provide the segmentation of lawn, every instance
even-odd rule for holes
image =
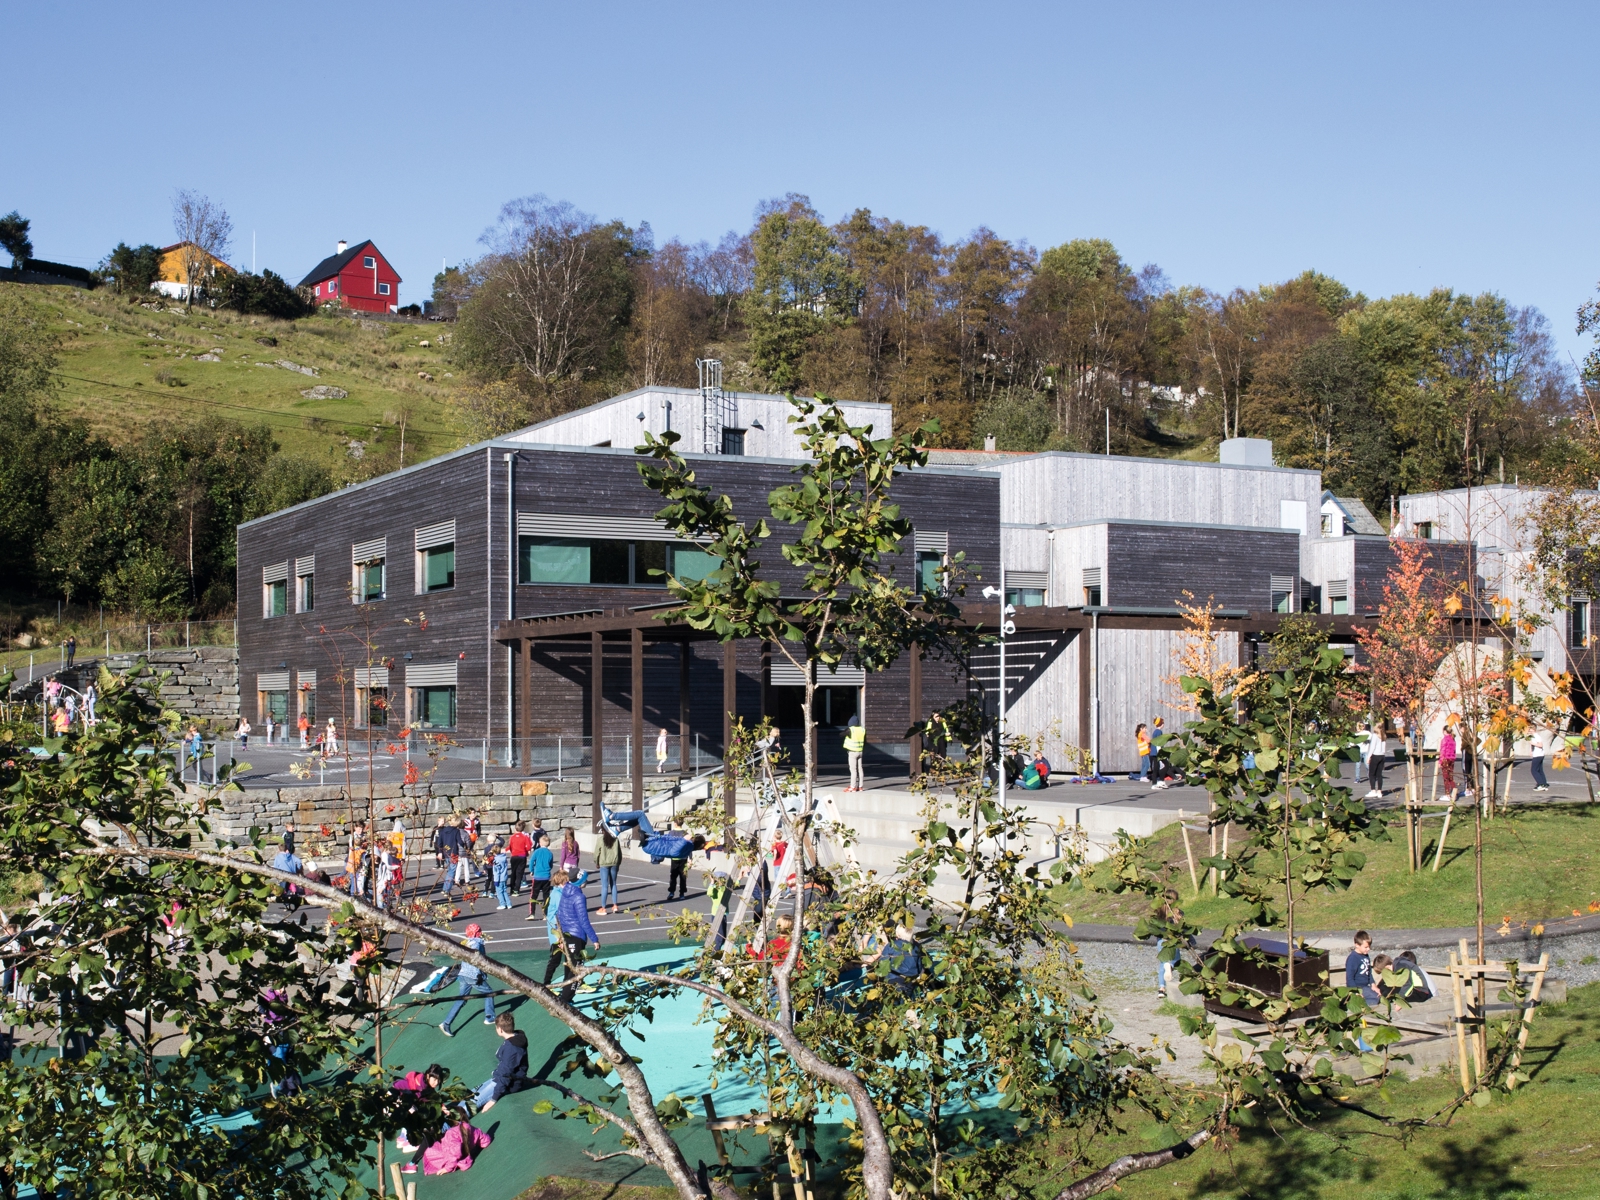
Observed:
[[[1568,916],[1600,899],[1600,805],[1516,806],[1509,815],[1484,822],[1486,918],[1495,925],[1506,919],[1516,923]],[[1297,927],[1306,930],[1346,930],[1362,926],[1378,929],[1461,927],[1475,922],[1472,813],[1457,810],[1438,874],[1427,868],[1413,875],[1407,871],[1403,820],[1389,814],[1390,842],[1368,842],[1366,868],[1347,891],[1319,893],[1297,906]],[[1163,881],[1179,891],[1186,916],[1210,929],[1246,919],[1245,906],[1223,895],[1193,897],[1179,829],[1174,824],[1146,843],[1149,858],[1160,862]],[[1130,924],[1149,910],[1144,897],[1062,892],[1063,910],[1078,921]],[[1428,868],[1440,827],[1438,819],[1425,822]],[[1205,836],[1191,834],[1197,860],[1207,854]]]
[[[1573,990],[1567,1005],[1542,1009],[1533,1024],[1525,1063],[1533,1077],[1511,1096],[1497,1095],[1487,1107],[1464,1106],[1445,1127],[1423,1129],[1407,1142],[1360,1116],[1333,1116],[1308,1131],[1291,1128],[1251,1133],[1231,1147],[1205,1147],[1186,1162],[1124,1180],[1117,1195],[1128,1200],[1207,1198],[1214,1200],[1416,1200],[1447,1197],[1476,1200],[1586,1198],[1600,1194],[1600,1138],[1596,1138],[1594,1111],[1600,1104],[1600,984]],[[1444,1106],[1459,1090],[1446,1070],[1358,1093],[1353,1099],[1391,1117],[1426,1117]],[[1095,1147],[1101,1162],[1123,1152],[1157,1148],[1176,1139],[1168,1128],[1146,1121],[1120,1143]]]
[[[121,444],[149,428],[219,416],[250,424],[267,423],[286,452],[328,464],[342,481],[398,466],[400,423],[404,417],[407,464],[456,448],[463,440],[448,399],[456,383],[454,367],[439,340],[450,333],[447,326],[379,322],[329,314],[290,322],[183,305],[154,297],[142,304],[108,291],[0,284],[12,291],[61,342],[56,409],[64,415],[79,418],[107,439]],[[347,391],[345,398],[308,398],[301,393],[321,385]],[[314,376],[272,365],[281,359],[317,371]],[[219,361],[199,361],[217,351]]]

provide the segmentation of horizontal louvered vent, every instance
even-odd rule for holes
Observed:
[[[517,532],[521,536],[572,538],[601,538],[643,541],[676,541],[682,539],[659,521],[651,518],[576,514],[554,514],[518,512],[517,517]]]
[[[295,572],[297,576],[306,576],[313,575],[315,568],[315,555],[302,557],[295,559]]]
[[[1327,593],[1330,599],[1349,599],[1349,580],[1345,579],[1329,580],[1327,587]]]
[[[1027,571],[1006,569],[1005,580],[1008,588],[1036,589],[1045,589],[1048,585],[1048,571]]]
[[[452,520],[417,529],[415,533],[415,547],[418,551],[453,544],[456,539],[456,521]]]
[[[863,668],[840,665],[836,670],[831,672],[819,663],[816,674],[818,686],[863,686],[867,680]],[[775,657],[770,664],[770,685],[777,687],[803,687],[805,682],[802,672],[789,661]]]
[[[447,663],[437,664],[408,664],[405,670],[406,684],[411,687],[438,686],[453,686],[457,684],[458,676],[458,662],[452,661]]]
[[[289,671],[278,671],[280,672],[262,673],[257,674],[257,690],[262,692],[279,691],[287,691],[290,686]]]
[[[913,533],[915,552],[949,553],[949,536],[947,531],[928,531],[917,529]]]
[[[1085,589],[1102,587],[1103,568],[1082,568],[1082,584]]]
[[[353,544],[352,550],[352,563],[361,563],[386,558],[386,537]]]
[[[1292,592],[1294,588],[1294,578],[1283,576],[1270,576],[1270,588],[1274,593],[1283,592]]]
[[[313,670],[309,671],[302,670],[297,673],[298,682],[300,689],[315,689],[317,685],[317,672]]]
[[[285,581],[288,576],[288,562],[283,562],[263,567],[263,583],[269,583]]]
[[[356,667],[354,673],[354,682],[356,687],[389,687],[389,672],[387,667]]]

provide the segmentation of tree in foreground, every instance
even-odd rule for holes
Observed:
[[[12,724],[1,729],[0,810],[8,851],[0,865],[0,889],[38,898],[22,916],[7,960],[19,984],[4,997],[5,1023],[19,1032],[0,1074],[0,1180],[7,1196],[26,1184],[49,1196],[64,1186],[78,1194],[144,1197],[313,1197],[360,1193],[355,1167],[386,1123],[382,1101],[388,1081],[367,1077],[359,1052],[360,1023],[368,1011],[348,924],[305,924],[273,915],[280,884],[186,856],[206,822],[173,785],[175,714],[159,712],[143,685],[103,675],[95,729],[45,742],[38,757],[28,751],[38,731]]]

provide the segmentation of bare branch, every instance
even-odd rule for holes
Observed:
[[[1054,1200],[1086,1200],[1115,1186],[1122,1179],[1133,1174],[1169,1165],[1191,1155],[1214,1135],[1210,1128],[1204,1128],[1179,1143],[1160,1151],[1125,1156],[1059,1192]]]

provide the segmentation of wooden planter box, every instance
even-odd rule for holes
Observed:
[[[1286,981],[1289,946],[1286,941],[1263,935],[1248,935],[1237,939],[1241,945],[1260,950],[1268,956],[1267,964],[1260,965],[1235,954],[1226,958],[1226,977],[1231,983],[1274,997],[1281,996]],[[1328,952],[1314,952],[1300,949],[1295,951],[1295,973],[1298,986],[1325,978],[1329,969]],[[1204,1003],[1207,1012],[1251,1023],[1262,1023],[1264,1018],[1260,1010],[1223,1004],[1208,998]],[[1289,1013],[1289,1017],[1310,1016],[1320,1008],[1320,1004],[1310,1004]]]

